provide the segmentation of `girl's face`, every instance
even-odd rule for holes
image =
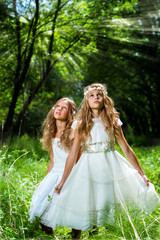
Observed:
[[[58,102],[56,106],[55,105],[54,114],[54,118],[57,120],[66,121],[68,119],[69,109],[69,105],[67,100],[63,100],[59,102]]]
[[[94,91],[90,91],[88,94],[88,102],[91,109],[98,109],[98,110],[102,108],[104,104],[104,99],[102,91],[98,90],[92,90]]]

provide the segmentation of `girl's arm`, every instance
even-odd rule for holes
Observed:
[[[147,186],[149,186],[149,182],[150,182],[146,175],[144,173],[133,150],[131,148],[127,142],[123,134],[123,132],[120,126],[120,131],[118,137],[116,139],[119,145],[124,153],[126,157],[130,162],[132,165],[139,173],[142,177],[146,183]]]
[[[76,164],[78,162],[82,154],[82,151],[80,147],[80,149],[77,157]]]
[[[51,146],[50,153],[50,160],[46,174],[47,175],[52,169],[54,165],[53,154],[53,150]]]
[[[60,194],[60,192],[63,186],[71,171],[73,167],[76,162],[80,148],[81,144],[80,137],[78,133],[78,130],[75,130],[75,134],[73,142],[70,153],[69,154],[66,161],[64,172],[61,180],[59,184],[56,186],[55,191],[56,192],[59,194]]]

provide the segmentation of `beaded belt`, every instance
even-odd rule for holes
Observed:
[[[87,144],[82,145],[82,152],[94,153],[98,152],[113,151],[115,150],[114,147],[111,147],[111,143],[109,142],[95,142],[97,143]]]

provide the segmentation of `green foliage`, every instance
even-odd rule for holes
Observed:
[[[71,229],[59,227],[54,231],[54,235],[47,235],[41,230],[38,217],[34,223],[30,223],[28,220],[28,212],[32,195],[37,185],[45,176],[49,160],[48,154],[41,149],[41,145],[37,139],[31,139],[26,135],[21,138],[15,138],[10,146],[3,146],[0,151],[1,175],[1,210],[0,214],[1,222],[1,235],[2,239],[30,239],[34,240],[39,239],[71,239],[72,237]],[[124,211],[117,214],[117,221],[113,224],[107,224],[103,227],[99,228],[98,232],[93,230],[89,232],[82,232],[81,239],[96,239],[101,240],[106,239],[111,240],[124,239],[128,240],[133,239],[143,239],[158,240],[160,236],[159,221],[159,209],[156,209],[150,216],[150,214],[134,211]],[[154,185],[155,184],[157,192],[160,192],[159,186],[160,172],[160,150],[159,146],[153,147],[140,147],[132,146],[146,174]],[[117,146],[117,150],[121,153],[121,149]]]
[[[39,1],[39,12],[35,38],[33,35],[33,28],[35,17],[36,5],[31,1],[27,2],[21,1],[15,1],[17,14],[16,16],[13,1],[5,0],[1,2],[1,12],[0,17],[2,21],[0,28],[1,32],[0,47],[0,76],[1,80],[0,87],[0,119],[1,129],[3,129],[11,101],[13,96],[14,88],[26,65],[26,59],[30,51],[33,40],[35,40],[28,70],[23,78],[23,81],[14,110],[13,125],[15,124],[24,104],[32,94],[43,78],[45,79],[26,109],[23,113],[18,128],[20,134],[28,133],[34,135],[38,134],[42,122],[50,107],[60,98],[65,96],[73,98],[79,106],[83,96],[83,87],[93,82],[101,82],[107,84],[109,94],[115,101],[117,110],[121,113],[122,118],[127,128],[132,127],[134,134],[155,135],[159,135],[159,107],[159,78],[160,74],[159,69],[160,59],[159,42],[160,42],[158,14],[159,8],[159,1],[140,1],[136,0],[128,1],[94,0],[80,1],[60,1],[60,7],[56,18],[56,10],[58,1],[53,0],[49,1]],[[47,64],[51,64],[50,70],[47,73]],[[53,42],[50,40],[53,35]],[[18,38],[18,30],[20,34]]]

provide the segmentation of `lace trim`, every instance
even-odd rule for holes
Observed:
[[[95,143],[89,144],[85,144],[81,146],[82,150],[82,152],[94,153],[99,152],[112,151],[116,150],[115,149],[112,143],[111,145],[111,142],[97,142]]]

